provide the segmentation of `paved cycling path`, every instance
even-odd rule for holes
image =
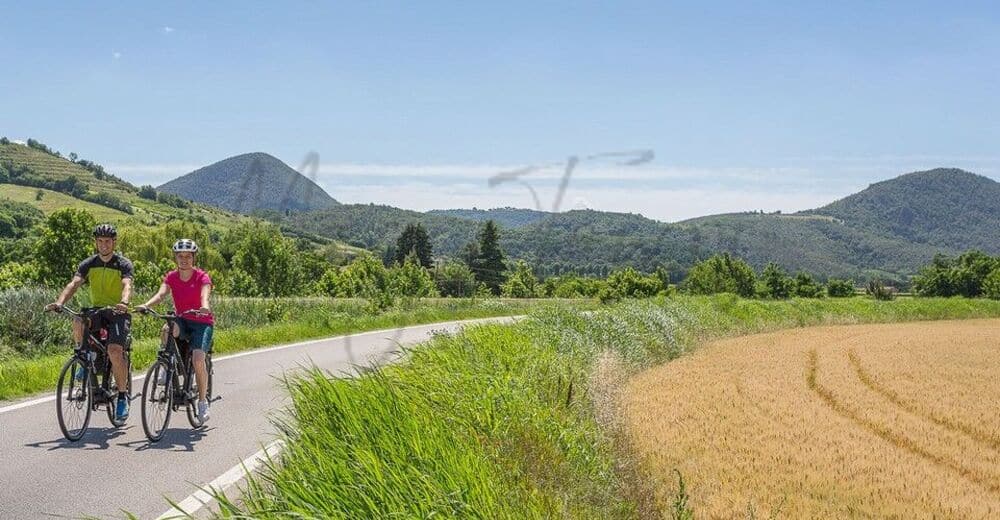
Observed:
[[[167,435],[155,445],[147,442],[142,429],[139,400],[134,400],[128,424],[121,430],[112,430],[103,409],[93,414],[88,432],[78,443],[66,442],[58,427],[54,400],[36,399],[19,403],[0,403],[0,507],[0,517],[21,519],[83,516],[122,517],[124,509],[143,518],[155,518],[171,508],[164,497],[181,502],[208,483],[233,480],[225,475],[237,477],[240,463],[276,439],[268,417],[289,403],[281,384],[281,376],[313,364],[337,374],[354,366],[394,360],[399,344],[408,345],[428,340],[433,331],[455,331],[466,325],[487,322],[509,322],[518,318],[504,317],[438,323],[355,334],[223,356],[215,360],[214,389],[221,399],[213,404],[211,417],[204,430],[192,430],[183,410],[172,415]],[[141,377],[132,386],[141,389]]]

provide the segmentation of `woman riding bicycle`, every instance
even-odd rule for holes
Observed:
[[[208,374],[206,367],[205,356],[211,349],[214,320],[210,310],[209,301],[213,284],[208,274],[195,266],[198,245],[191,239],[180,239],[174,243],[172,248],[177,269],[168,273],[165,277],[157,293],[142,305],[136,307],[136,312],[145,312],[152,306],[157,304],[169,293],[173,299],[175,315],[179,316],[188,311],[195,311],[196,314],[189,313],[177,319],[171,332],[174,338],[189,341],[198,390],[198,416],[202,422],[209,418],[209,403],[206,398]],[[163,343],[167,342],[168,325],[164,325],[161,336]]]

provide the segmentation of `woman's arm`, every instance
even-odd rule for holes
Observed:
[[[138,307],[148,308],[160,302],[163,298],[169,291],[169,287],[166,283],[162,283],[157,293],[152,296],[147,302]]]
[[[209,301],[212,287],[212,284],[207,283],[202,286],[201,293],[201,308],[198,310],[201,312],[207,314],[211,313]]]

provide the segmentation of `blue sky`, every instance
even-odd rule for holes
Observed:
[[[575,173],[562,206],[638,212],[666,221],[717,212],[764,209],[789,211],[816,206],[900,173],[939,166],[957,166],[1000,179],[1000,12],[991,4],[829,2],[607,3],[493,3],[423,2],[334,4],[213,2],[148,6],[105,3],[33,3],[5,6],[0,22],[4,72],[0,77],[0,133],[15,139],[37,138],[66,153],[74,151],[135,182],[157,184],[225,157],[249,151],[267,151],[295,167],[310,150],[320,155],[318,182],[340,201],[385,203],[408,208],[535,206],[529,190],[518,183],[489,188],[486,181],[494,172],[610,151],[652,149],[657,159],[641,166],[623,167],[612,161],[585,161]],[[557,167],[524,177],[550,210],[562,170]]]

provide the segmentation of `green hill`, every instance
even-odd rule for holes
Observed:
[[[284,211],[288,210],[303,211],[328,208],[339,204],[332,197],[312,181],[273,156],[263,153],[249,153],[228,158],[204,167],[162,185],[158,189],[195,201],[237,212],[249,214],[259,210],[269,210]]]
[[[47,213],[63,207],[71,206],[90,210],[97,218],[114,222],[123,222],[127,219],[151,226],[174,220],[195,220],[215,228],[228,228],[248,218],[209,206],[192,203],[168,194],[152,193],[151,198],[141,197],[139,188],[104,171],[102,167],[86,161],[74,162],[38,143],[35,147],[12,143],[0,143],[0,197],[30,204]],[[38,198],[39,189],[43,195]]]
[[[806,213],[835,217],[854,227],[918,243],[955,249],[976,248],[995,252],[1000,250],[1000,183],[985,177],[961,170],[940,168],[928,171],[910,173],[891,180],[877,183],[858,193]]]
[[[240,224],[250,222],[256,218],[207,205],[195,203],[169,193],[158,192],[149,187],[139,188],[107,172],[99,165],[83,160],[71,160],[35,141],[31,141],[31,146],[11,142],[0,139],[0,202],[20,203],[37,209],[46,215],[60,208],[69,207],[88,210],[99,220],[127,226],[155,226],[174,221],[191,221],[206,226],[213,236],[221,236],[226,231]],[[297,230],[290,230],[287,234],[317,244],[328,244],[350,257],[358,252],[358,248]],[[0,228],[5,216],[0,206]]]

